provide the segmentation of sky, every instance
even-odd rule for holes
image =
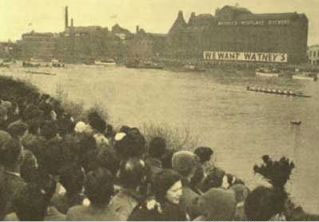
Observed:
[[[137,24],[148,32],[159,33],[167,33],[176,18],[178,11],[182,10],[187,21],[192,11],[197,14],[206,13],[215,14],[215,9],[223,7],[225,5],[237,5],[247,8],[254,13],[271,13],[292,12],[305,13],[309,20],[309,28],[308,45],[319,44],[319,0],[0,0],[0,41],[14,41],[20,39],[22,33],[29,32],[33,30],[37,32],[60,32],[64,30],[64,8],[67,4],[69,8],[69,18],[74,18],[74,26],[81,26],[96,25],[111,28],[115,23],[134,32]]]

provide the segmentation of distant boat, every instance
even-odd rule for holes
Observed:
[[[46,72],[34,71],[24,71],[27,73],[31,74],[46,75],[54,76],[57,74],[53,73]]]
[[[293,120],[289,122],[293,125],[299,125],[303,122],[299,120]]]
[[[185,67],[183,67],[185,71],[202,72],[205,72],[205,69],[198,67],[200,66],[189,64],[186,65],[183,66]]]
[[[271,77],[271,78],[275,77],[279,77],[280,75],[280,74],[279,70],[275,69],[263,68],[259,68],[257,69],[256,70],[256,76],[267,77]]]
[[[113,59],[106,59],[104,60],[95,60],[94,63],[96,65],[113,66],[117,65],[116,61]]]
[[[9,64],[1,63],[0,64],[0,68],[9,68],[11,66]]]
[[[248,86],[247,87],[246,89],[249,91],[264,93],[271,94],[282,95],[296,97],[303,97],[308,98],[312,96],[304,95],[304,94],[299,92],[295,92],[291,90],[286,90],[274,89],[258,87]]]
[[[40,63],[29,61],[23,61],[22,66],[25,67],[40,67]]]
[[[160,64],[150,61],[132,61],[134,62],[129,62],[124,65],[128,68],[147,69],[163,69],[164,67]]]
[[[0,62],[0,67],[2,67],[9,68],[10,66],[11,65],[16,63],[16,61],[9,58],[10,59],[1,59]]]
[[[56,59],[52,59],[51,62],[51,67],[59,68],[64,67],[65,67],[65,64],[60,62],[60,61]]]
[[[301,72],[303,73],[299,73],[292,76],[292,79],[300,80],[304,80],[317,81],[318,77],[318,74],[317,73],[309,72]]]

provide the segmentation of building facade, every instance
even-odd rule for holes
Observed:
[[[50,61],[54,56],[56,48],[56,44],[58,35],[51,33],[38,33],[33,31],[29,33],[22,34],[22,39],[19,41],[17,43],[21,51],[20,57],[23,59],[35,58]]]
[[[310,64],[315,65],[319,65],[319,45],[312,45],[314,46],[310,46],[308,49],[308,60]]]
[[[179,12],[176,20],[168,33],[169,41],[171,52],[171,56],[177,56],[183,58],[195,58],[209,60],[246,61],[267,62],[278,62],[299,63],[306,62],[307,56],[308,20],[304,14],[292,13],[266,14],[254,14],[247,9],[231,6],[225,6],[221,9],[217,9],[214,16],[211,14],[204,14],[198,15],[192,13],[188,22],[186,22],[181,11]]]

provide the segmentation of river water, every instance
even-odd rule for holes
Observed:
[[[319,183],[319,177],[318,173],[319,165],[319,83],[305,80],[273,79],[264,79],[240,72],[227,72],[217,71],[210,73],[175,72],[163,70],[146,70],[128,69],[124,67],[103,67],[79,65],[71,65],[63,69],[38,68],[33,70],[52,72],[56,76],[34,75],[24,72],[32,68],[13,67],[9,69],[1,68],[0,75],[12,75],[18,78],[27,79],[44,91],[53,95],[61,88],[67,94],[69,99],[78,102],[83,102],[86,107],[98,104],[107,109],[113,124],[118,125],[125,124],[139,127],[146,123],[161,124],[183,130],[187,128],[200,139],[200,144],[212,147],[216,154],[215,160],[218,166],[244,179],[252,188],[262,180],[253,174],[252,166],[260,161],[260,157],[266,153],[276,159],[284,155],[292,159],[297,166],[287,187],[292,194],[294,200],[310,212],[319,213],[319,191],[313,190]],[[312,98],[299,98],[250,92],[246,90],[246,85],[252,85],[301,91]],[[302,124],[298,126],[289,124],[291,120],[301,120]]]

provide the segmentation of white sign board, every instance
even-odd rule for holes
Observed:
[[[288,59],[288,57],[287,53],[277,53],[257,52],[240,52],[220,51],[204,51],[203,54],[204,59],[207,60],[228,61],[236,61],[257,62],[261,62],[280,63],[287,63]]]

